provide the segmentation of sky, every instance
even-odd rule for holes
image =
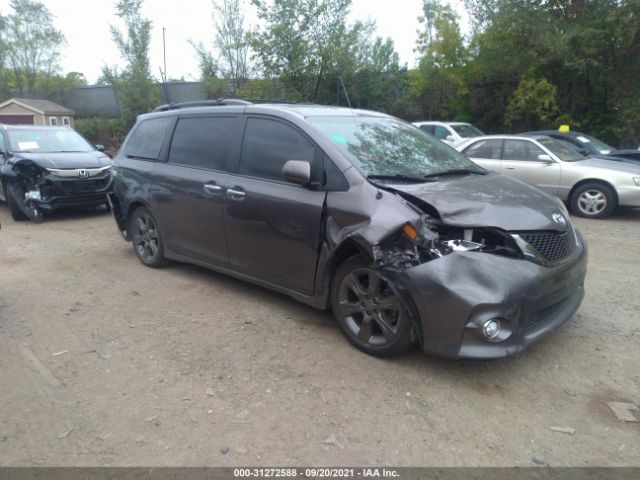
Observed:
[[[61,67],[64,73],[75,71],[84,73],[89,83],[93,83],[100,75],[103,65],[122,66],[122,60],[111,38],[110,23],[120,27],[119,20],[115,15],[115,0],[41,0],[52,13],[54,25],[65,34],[67,44],[62,49]],[[198,63],[189,40],[210,45],[213,40],[213,34],[211,0],[145,0],[142,14],[153,22],[152,40],[150,54],[153,75],[159,77],[163,59],[162,32],[165,27],[167,71],[168,77],[196,81],[199,77]],[[373,19],[377,26],[376,35],[393,38],[401,63],[407,63],[411,68],[417,62],[414,51],[419,27],[418,17],[421,13],[422,0],[353,0],[349,21]],[[248,23],[256,25],[257,20],[253,7],[245,0],[245,18]],[[8,0],[0,0],[0,13],[5,15],[11,12]],[[463,15],[461,0],[448,0],[450,4]]]

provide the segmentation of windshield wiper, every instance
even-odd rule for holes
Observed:
[[[447,175],[472,175],[470,174],[479,175],[485,175],[489,173],[487,170],[474,169],[464,168],[458,169],[450,169],[424,175],[423,178],[430,178],[442,176]]]
[[[423,183],[427,181],[426,176],[418,175],[413,176],[409,175],[397,174],[391,175],[374,174],[366,176],[368,180],[388,180],[392,181],[397,180],[401,181],[416,182]]]

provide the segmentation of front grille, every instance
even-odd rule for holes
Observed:
[[[562,309],[571,298],[570,295],[551,305],[536,311],[530,314],[524,329],[529,331],[540,327],[549,321],[553,319],[554,315]]]
[[[575,245],[572,233],[568,232],[561,233],[549,232],[538,232],[534,233],[521,233],[520,237],[529,244],[543,257],[550,263],[556,263],[568,257],[572,252]]]
[[[104,179],[96,180],[87,180],[75,181],[73,184],[73,189],[74,193],[89,193],[102,190],[108,185],[109,177]]]

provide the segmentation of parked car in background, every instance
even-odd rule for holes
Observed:
[[[112,183],[111,168],[111,160],[100,150],[100,146],[94,146],[75,131],[67,127],[31,126],[12,126],[0,124],[0,200],[8,204],[13,219],[17,221],[29,219],[37,222],[42,220],[45,212],[66,207],[93,207],[108,204],[107,194],[110,192]]]
[[[462,122],[450,122],[428,121],[413,122],[413,124],[422,130],[434,136],[442,141],[451,145],[455,145],[469,138],[485,135],[484,133],[471,124]]]
[[[114,161],[114,192],[111,196],[116,223],[144,266],[159,267],[168,259],[195,263],[278,291],[317,308],[331,308],[342,331],[353,345],[371,355],[382,356],[397,355],[419,342],[423,350],[448,357],[494,358],[515,354],[568,320],[581,303],[587,262],[586,245],[561,201],[534,188],[478,167],[456,151],[401,120],[377,112],[312,105],[254,104],[236,98],[213,102],[171,104],[139,117]]]
[[[455,147],[475,163],[489,170],[517,179],[535,186],[569,203],[573,212],[577,215],[589,218],[606,218],[619,206],[629,206],[640,207],[640,165],[612,160],[585,156],[570,147],[565,143],[546,136],[536,135],[494,135],[481,137],[466,141]]]
[[[640,162],[640,150],[626,149],[628,150],[619,150],[591,136],[576,131],[563,132],[555,130],[545,130],[543,131],[535,131],[523,133],[522,135],[541,135],[548,136],[562,142],[583,155],[604,158],[622,159]]]

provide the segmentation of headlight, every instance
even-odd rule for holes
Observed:
[[[634,183],[638,186],[640,186],[640,177],[633,177],[633,179]]]

